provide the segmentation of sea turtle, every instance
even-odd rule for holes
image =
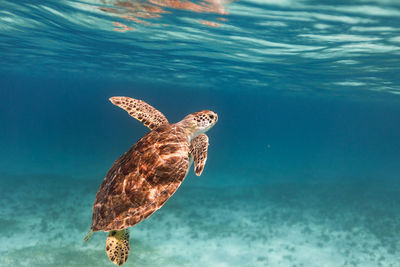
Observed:
[[[164,204],[176,191],[188,173],[192,160],[194,161],[195,175],[200,176],[207,160],[208,138],[204,133],[217,123],[218,117],[216,113],[208,110],[199,111],[188,115],[178,123],[171,124],[162,113],[143,101],[127,97],[111,97],[110,101],[115,105],[127,111],[129,115],[139,120],[151,130],[118,159],[107,173],[97,193],[93,207],[92,224],[89,231],[84,240],[86,242],[94,232],[99,231],[109,232],[106,244],[106,252],[110,260],[117,265],[121,265],[127,261],[129,250],[129,232],[128,228],[137,224],[150,216]]]

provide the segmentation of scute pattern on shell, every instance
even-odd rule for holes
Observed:
[[[182,182],[188,172],[190,166],[189,153],[189,141],[183,129],[176,125],[164,124],[147,134],[117,160],[107,174],[101,185],[96,197],[95,203],[93,207],[93,213],[91,230],[95,231],[104,230],[102,231],[120,230],[134,225],[147,218],[163,205],[175,192]]]

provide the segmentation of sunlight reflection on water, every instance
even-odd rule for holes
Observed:
[[[191,1],[169,0],[130,1],[111,1],[101,0],[103,5],[95,6],[100,10],[112,16],[116,16],[130,22],[138,23],[150,26],[150,25],[154,24],[144,19],[159,18],[164,14],[173,12],[173,10],[181,10],[199,13],[212,13],[222,15],[228,15],[228,12],[226,8],[228,1],[222,0],[206,0],[198,2]],[[136,28],[124,24],[120,22],[113,22],[114,26],[118,26],[113,30],[122,32],[136,30]],[[199,23],[212,27],[216,27],[220,26],[220,23],[206,20],[199,20]],[[225,21],[228,19],[224,17],[220,17],[216,20]],[[166,26],[166,23],[161,25]]]

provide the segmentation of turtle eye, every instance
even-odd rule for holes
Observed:
[[[212,114],[210,115],[209,116],[210,119],[214,119],[214,117]]]

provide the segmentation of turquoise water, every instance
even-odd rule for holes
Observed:
[[[219,121],[208,133],[210,140],[207,164],[201,177],[195,176],[192,170],[174,196],[152,216],[131,229],[131,252],[126,266],[397,266],[400,261],[400,65],[400,2],[394,0],[322,1],[263,0],[239,1],[208,0],[203,2],[168,0],[133,1],[0,1],[0,204],[0,266],[113,266],[104,252],[106,233],[96,233],[86,245],[82,241],[90,225],[93,201],[101,181],[116,159],[145,134],[148,129],[109,102],[108,97],[122,95],[144,100],[164,113],[170,122],[178,122],[189,113],[208,108],[218,113]]]

